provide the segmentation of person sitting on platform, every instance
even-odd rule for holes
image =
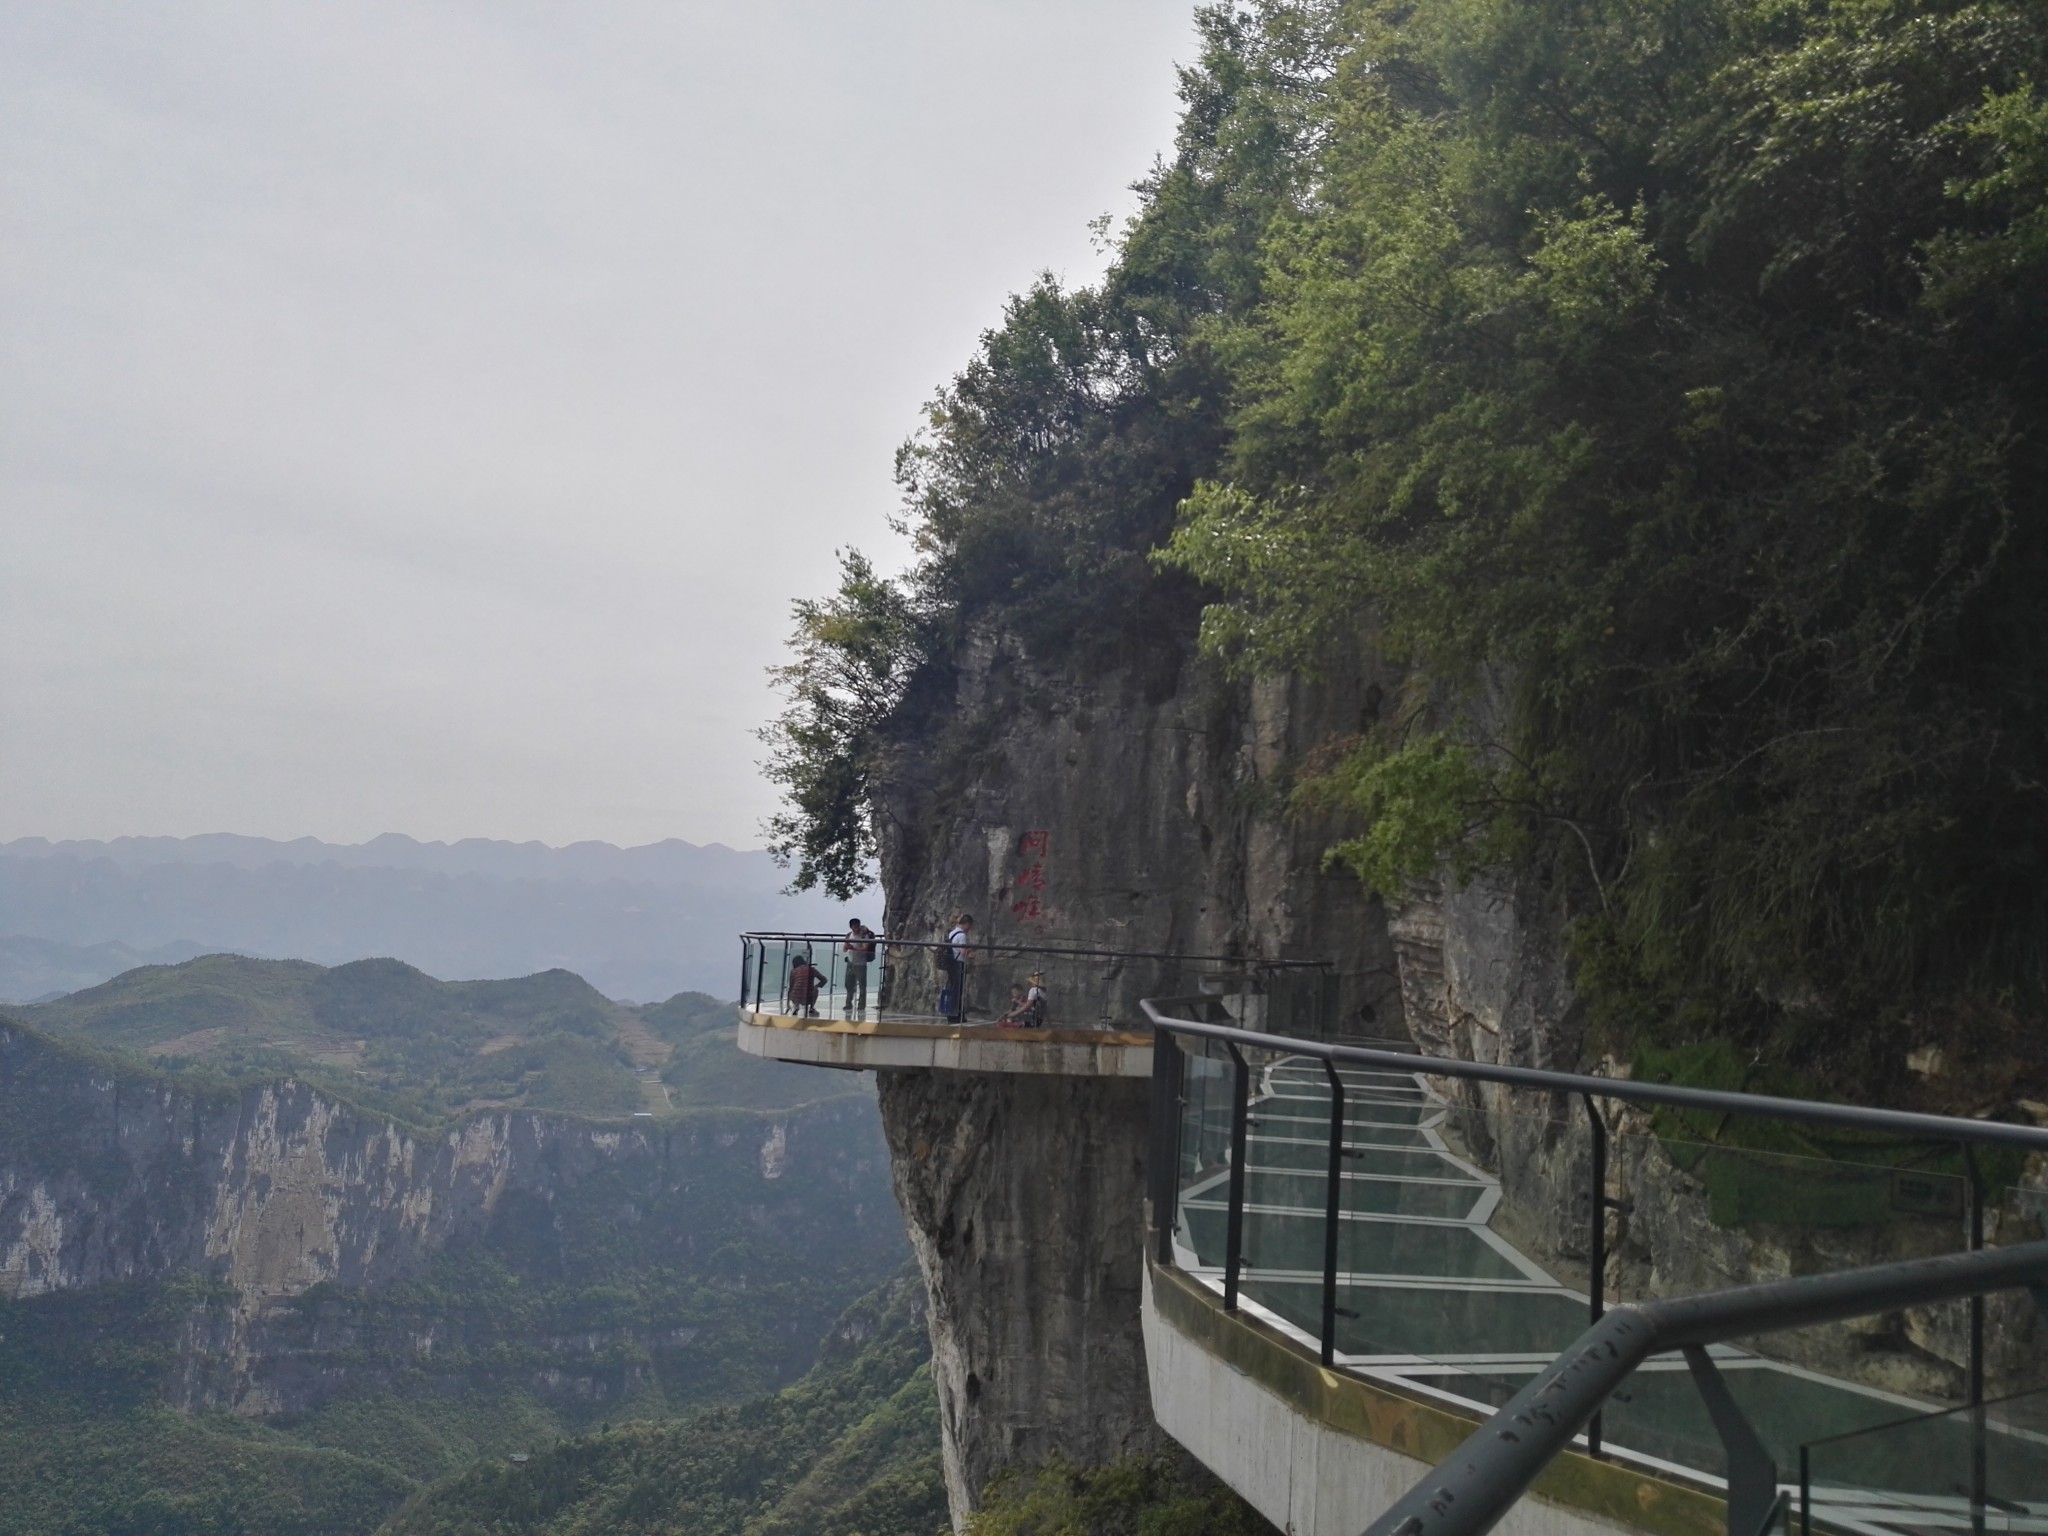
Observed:
[[[817,1018],[816,1004],[823,986],[823,975],[807,956],[800,954],[792,962],[788,977],[787,998],[793,1015]]]
[[[1005,1027],[1041,1028],[1045,1025],[1046,1001],[1042,975],[1034,974],[1029,979],[1029,986],[1017,985],[1011,986],[1011,1006],[996,1022]]]

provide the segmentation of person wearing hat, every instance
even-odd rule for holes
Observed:
[[[1014,984],[1011,988],[1011,1006],[996,1022],[1004,1026],[1035,1028],[1044,1027],[1046,1011],[1046,998],[1043,974],[1033,973],[1028,979],[1028,987]]]

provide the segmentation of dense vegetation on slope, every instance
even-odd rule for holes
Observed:
[[[600,1532],[629,1536],[925,1536],[949,1528],[938,1451],[936,1405],[924,1363],[928,1354],[920,1284],[906,1277],[867,1297],[843,1316],[826,1339],[817,1365],[801,1382],[773,1396],[704,1412],[673,1423],[632,1425],[558,1444],[524,1462],[483,1464],[424,1493],[386,1526],[387,1536],[574,1536]]]
[[[229,1536],[343,1536],[375,1530],[408,1494],[419,1494],[391,1532],[747,1531],[752,1536],[935,1532],[947,1523],[918,1284],[901,1277],[851,1307],[829,1331],[808,1375],[789,1389],[672,1419],[609,1423],[559,1442],[563,1420],[526,1393],[485,1391],[341,1403],[306,1420],[265,1426],[221,1414],[181,1415],[156,1401],[156,1382],[175,1354],[173,1334],[204,1287],[113,1287],[60,1299],[32,1315],[0,1307],[0,1527],[5,1536]],[[610,1412],[618,1422],[649,1405],[618,1404]]]
[[[141,1048],[202,1027],[329,1075],[345,1096],[362,1081],[316,1061],[321,1045],[339,1037],[391,1040],[445,1075],[416,1088],[398,1075],[388,1096],[400,1104],[445,1104],[466,1042],[504,1030],[629,1029],[659,1046],[675,1110],[635,1124],[654,1150],[637,1160],[596,1158],[504,1190],[483,1227],[420,1259],[411,1276],[376,1288],[324,1282],[293,1297],[252,1298],[192,1275],[7,1299],[0,1281],[0,1536],[123,1531],[165,1536],[342,1536],[369,1531],[414,1491],[477,1461],[630,1420],[654,1422],[771,1392],[804,1373],[831,1318],[903,1262],[905,1247],[874,1111],[860,1079],[756,1062],[733,1049],[730,1005],[687,994],[655,1007],[620,1010],[565,974],[449,988],[387,961],[337,968],[217,959],[126,978],[65,1010],[69,1039],[39,1036],[7,1017],[0,1063],[0,1209],[13,1219],[48,1186],[98,1200],[109,1228],[134,1218],[123,1147],[110,1145],[109,1103],[125,1106],[129,1149],[160,1140],[161,1125],[227,1127],[270,1080],[232,1049],[183,1069],[143,1063]],[[196,1213],[170,1201],[145,1213],[175,1252]],[[575,1122],[525,1121],[532,1141],[618,1135]],[[232,1400],[263,1411],[260,1420],[169,1405]],[[610,1073],[645,1094],[622,1059],[608,1056]],[[763,1138],[789,1150],[771,1172]],[[85,1041],[125,1041],[132,1054]]]
[[[697,992],[638,1007],[610,1001],[570,972],[557,970],[507,981],[442,982],[396,960],[365,960],[333,967],[211,954],[179,965],[141,967],[84,992],[16,1012],[27,1024],[51,1034],[149,1058],[165,1068],[197,1068],[224,1080],[298,1075],[354,1102],[423,1125],[475,1109],[509,1107],[613,1117],[713,1104],[774,1108],[860,1091],[862,1082],[745,1057],[731,1048],[731,1005]]]
[[[1580,986],[1611,1030],[1752,1037],[1840,1072],[1894,1072],[1909,1037],[2020,1049],[2048,994],[2048,634],[2036,620],[2048,564],[2042,507],[2048,367],[2048,14],[2026,0],[1263,0],[1208,9],[1175,152],[1151,176],[1100,287],[1065,293],[1048,281],[1016,300],[902,457],[908,519],[924,558],[899,584],[854,565],[837,595],[802,608],[774,767],[789,796],[778,842],[805,880],[843,891],[871,779],[897,739],[929,729],[950,661],[977,630],[1003,627],[1047,657],[1134,652],[1134,636],[1188,633],[1198,602],[1205,649],[1241,672],[1310,669],[1363,635],[1411,663],[1412,687],[1305,768],[1302,789],[1359,817],[1337,856],[1389,894],[1422,873],[1504,862],[1542,870],[1572,892]]]

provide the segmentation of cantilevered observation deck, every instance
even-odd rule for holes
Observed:
[[[1986,1389],[1997,1330],[2048,1332],[2022,1296],[1994,1313],[1986,1296],[2027,1286],[2048,1310],[2048,1243],[2040,1242],[2048,1130],[1459,1061],[1243,1032],[1200,996],[1146,1002],[1158,1031],[1146,1333],[1155,1412],[1170,1433],[1281,1527],[1317,1536],[1475,1536],[1495,1523],[1526,1536],[1587,1536],[1619,1526],[1666,1536],[1759,1536],[1782,1529],[1853,1536],[1929,1536],[1994,1530],[2048,1536],[2048,1349],[2006,1358],[2003,1398]],[[1774,1352],[1770,1333],[1889,1312],[1926,1342],[1921,1381],[1853,1368],[1856,1335]],[[1608,1293],[1608,1254],[1617,1212],[1649,1230],[1656,1297],[1622,1302]],[[1563,1204],[1578,1232],[1531,1225]],[[1683,1267],[1704,1257],[1709,1286],[1687,1285]],[[1992,1212],[2013,1247],[1985,1247]],[[1937,1390],[1939,1347],[1960,1379]],[[1483,1114],[1472,1088],[1500,1095]]]
[[[1153,1074],[1153,1032],[1138,1006],[1143,996],[1192,991],[1211,999],[1219,1015],[1254,1029],[1281,1026],[1296,1034],[1317,1030],[1336,981],[1324,963],[1052,945],[976,942],[965,957],[963,997],[948,1000],[950,946],[942,941],[877,937],[863,988],[856,985],[844,933],[753,933],[742,934],[743,966],[738,1044],[748,1054],[787,1062],[861,1070],[921,1069],[1062,1076],[1147,1078]],[[1044,997],[1042,1015],[1026,1026],[1001,1021],[1034,978]],[[790,976],[800,958],[820,972],[815,998],[793,997]]]

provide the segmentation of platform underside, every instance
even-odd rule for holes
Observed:
[[[866,1070],[939,1070],[1083,1077],[1150,1077],[1152,1070],[1152,1039],[1149,1031],[1024,1029],[987,1025],[865,1019],[837,1020],[741,1010],[737,1040],[741,1050],[758,1057],[796,1063]]]

